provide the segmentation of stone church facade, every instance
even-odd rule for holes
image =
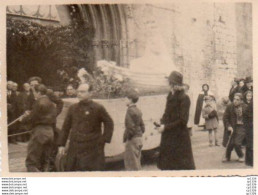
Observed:
[[[177,3],[175,4],[132,4],[72,5],[58,5],[43,9],[46,14],[32,15],[28,16],[22,15],[18,12],[21,7],[9,7],[7,13],[7,17],[13,17],[34,20],[43,24],[66,25],[70,23],[72,19],[78,18],[91,23],[95,30],[95,35],[92,45],[95,55],[95,61],[102,60],[115,61],[118,66],[129,67],[131,60],[138,58],[144,55],[147,47],[160,48],[172,59],[174,63],[184,75],[185,81],[195,88],[193,89],[201,92],[201,84],[208,83],[216,96],[227,96],[231,82],[235,76],[247,76],[252,74],[252,5],[249,3],[205,3],[183,4]],[[50,10],[58,16],[55,18],[48,18]],[[35,12],[40,11],[39,7],[35,6]]]

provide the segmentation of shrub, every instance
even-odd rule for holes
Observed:
[[[66,85],[70,82],[78,82],[77,73],[79,68],[84,67],[88,72],[92,72],[94,68],[94,64],[92,58],[94,56],[91,44],[91,41],[94,35],[93,28],[88,24],[77,20],[73,20],[70,25],[65,26],[57,25],[42,25],[38,23],[27,20],[21,20],[8,17],[7,22],[7,77],[21,84],[27,81],[30,76],[38,76],[42,77],[45,84],[52,86]]]

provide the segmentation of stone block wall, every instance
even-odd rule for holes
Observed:
[[[126,11],[131,13],[127,19],[128,25],[128,38],[133,44],[129,46],[129,61],[135,58],[143,56],[149,40],[158,37],[159,41],[164,43],[165,47],[158,46],[164,49],[164,51],[172,59],[175,64],[184,75],[185,80],[196,93],[200,91],[202,84],[206,83],[210,85],[210,89],[216,96],[221,97],[227,96],[230,88],[231,82],[235,76],[241,75],[246,76],[252,71],[246,72],[247,67],[242,64],[248,64],[248,70],[252,70],[251,55],[251,4],[246,5],[242,3],[235,4],[231,3],[205,3],[183,4],[178,3],[174,4],[136,5],[127,6]]]

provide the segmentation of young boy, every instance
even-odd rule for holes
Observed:
[[[142,118],[142,114],[140,110],[136,107],[136,104],[139,98],[139,94],[137,90],[133,89],[129,89],[127,93],[127,105],[128,107],[125,118],[125,130],[123,138],[123,142],[125,142],[125,148],[124,159],[125,169],[128,170],[140,170],[141,168],[141,152],[143,144],[142,143],[142,136],[145,130],[145,127]]]
[[[208,130],[209,134],[209,146],[210,146],[214,145],[211,143],[213,142],[212,137],[212,132],[214,132],[215,144],[215,146],[219,146],[217,136],[218,121],[218,117],[215,105],[215,99],[211,96],[205,96],[204,101],[205,99],[205,104],[206,104],[204,108],[203,109],[202,113],[203,117],[205,120],[205,128]]]

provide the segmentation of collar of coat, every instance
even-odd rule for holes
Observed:
[[[92,99],[84,99],[86,100],[82,100],[78,103],[81,105],[90,105],[88,104],[92,103]]]
[[[127,108],[136,107],[136,105],[137,104],[133,103],[127,106],[129,107]]]

